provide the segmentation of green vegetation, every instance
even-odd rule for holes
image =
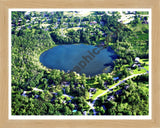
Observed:
[[[134,70],[133,69],[133,74],[138,74],[145,73],[147,71],[145,69],[137,68]]]
[[[140,63],[144,63],[148,65],[149,64],[149,60],[147,59],[140,59]]]
[[[149,90],[148,83],[149,75],[147,71],[149,71],[149,33],[148,16],[147,18],[148,12],[124,12],[122,13],[128,17],[129,24],[124,24],[118,20],[122,17],[120,12],[107,12],[99,11],[82,13],[75,11],[70,11],[64,12],[60,11],[56,12],[40,12],[32,11],[28,14],[25,12],[12,12],[12,37],[11,58],[12,56],[11,64],[12,62],[11,79],[12,83],[11,87],[12,91],[12,115],[85,115],[85,113],[92,115],[94,114],[92,109],[89,105],[89,103],[93,105],[93,100],[97,98],[94,105],[97,115],[148,115],[149,111]],[[75,72],[66,72],[54,69],[49,69],[43,66],[39,61],[39,56],[45,51],[57,45],[70,44],[78,44],[83,43],[93,45],[100,47],[110,47],[117,53],[117,57],[114,63],[113,70],[110,74],[103,73],[88,78],[85,74],[80,75]],[[100,97],[101,93],[113,87],[113,88]],[[130,78],[133,74],[141,74],[134,77]],[[116,87],[115,87],[120,81],[125,81]],[[135,60],[136,56],[140,61]],[[146,73],[142,75],[141,73]]]
[[[98,89],[96,93],[95,93],[91,99],[93,100],[100,94],[104,92],[104,90]]]
[[[95,104],[96,110],[100,110],[98,109],[102,106],[107,107],[108,111],[103,111],[103,109],[99,111],[99,115],[103,114],[104,115],[148,115],[149,110],[147,109],[149,108],[148,103],[148,89],[145,84],[141,81],[139,81],[141,76],[136,78],[131,79],[134,81],[132,81],[130,80],[125,83],[123,84],[125,85],[121,85],[119,89],[113,91],[113,92],[103,96],[98,99]],[[148,76],[146,74],[142,79],[146,78],[147,80],[148,78]],[[108,97],[111,97],[111,95],[114,100],[112,100]],[[141,108],[144,108],[142,112]],[[111,100],[106,100],[109,99]]]

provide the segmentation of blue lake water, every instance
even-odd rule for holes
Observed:
[[[113,62],[116,58],[117,56],[114,52],[110,47],[106,48],[93,46],[92,45],[78,44],[74,44],[70,45],[62,45],[56,46],[44,52],[40,55],[40,62],[45,66],[48,68],[52,69],[56,69],[63,70],[66,72],[71,71],[75,71],[80,74],[85,73],[87,77],[88,75],[92,76],[105,72],[107,73],[112,71],[113,66]]]

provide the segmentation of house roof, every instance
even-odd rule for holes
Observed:
[[[113,80],[118,80],[120,78],[118,77],[113,77]]]
[[[77,112],[77,110],[73,110],[72,112]]]

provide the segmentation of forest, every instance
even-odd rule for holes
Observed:
[[[118,12],[103,12],[98,11],[92,12],[87,16],[79,16],[79,13],[75,11],[64,12],[60,11],[54,12],[39,12],[33,11],[28,14],[24,11],[12,11],[11,22],[12,26],[11,37],[11,87],[12,93],[11,102],[12,106],[11,107],[12,115],[148,115],[149,113],[149,35],[149,27],[147,14],[140,12],[121,12],[125,15],[133,15],[133,20],[126,24],[118,20],[123,16]],[[90,45],[106,47],[110,46],[115,51],[118,56],[114,63],[114,67],[112,73],[104,73],[89,77],[84,74],[80,75],[73,71],[71,72],[66,72],[55,69],[50,69],[42,65],[39,61],[39,56],[45,51],[58,45],[69,44],[80,44],[83,43]],[[124,80],[126,78],[125,82],[117,86],[115,86],[120,80]],[[110,90],[100,97],[99,95],[110,89]],[[140,58],[139,62],[135,62],[136,57]],[[94,106],[94,111],[91,107],[90,103]],[[116,88],[111,89],[114,85]],[[119,80],[115,80],[116,77]]]

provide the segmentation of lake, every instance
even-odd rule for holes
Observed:
[[[54,69],[64,70],[65,72],[74,71],[75,71],[80,74],[85,73],[87,77],[88,75],[93,76],[104,72],[107,73],[112,71],[114,65],[113,62],[116,58],[117,56],[113,50],[109,47],[107,48],[99,47],[91,45],[79,44],[72,44],[68,45],[62,45],[56,46],[44,52],[40,55],[40,61],[43,65],[47,67],[47,68]]]

